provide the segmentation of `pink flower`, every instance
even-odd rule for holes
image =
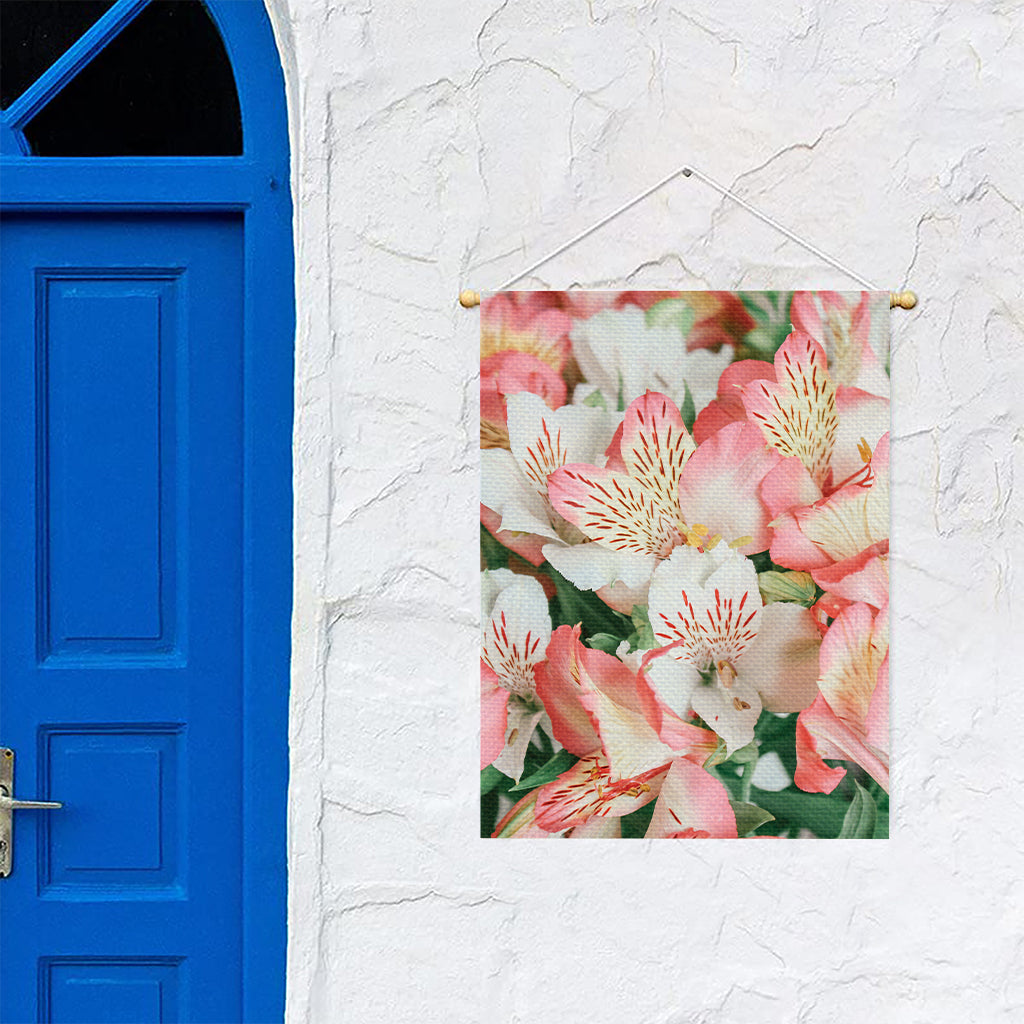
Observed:
[[[724,785],[696,764],[681,759],[675,761],[662,783],[660,794],[645,838],[737,838],[736,819]]]
[[[544,709],[536,695],[535,669],[543,662],[552,630],[546,595],[538,580],[503,570],[481,573],[482,622],[483,626],[481,677],[481,768],[493,763],[500,771],[518,781],[522,773],[525,754],[536,727],[545,721]]]
[[[831,376],[838,386],[851,386],[878,395],[889,397],[889,380],[871,344],[870,292],[862,292],[856,305],[841,294],[827,291],[794,293],[790,313],[794,328],[813,337],[821,343],[825,351]]]
[[[831,792],[847,772],[845,768],[827,766],[822,758],[846,760],[859,764],[888,792],[889,772],[888,608],[877,610],[862,602],[845,608],[832,623],[822,642],[820,657],[819,695],[811,706],[799,714],[797,725],[797,767],[794,779],[797,786],[809,792]]]
[[[719,380],[718,397],[702,410],[694,426],[694,435],[701,443],[732,422],[748,421],[759,426],[767,444],[784,456],[797,459],[807,471],[820,494],[828,493],[861,468],[861,448],[865,443],[872,447],[889,428],[889,400],[852,387],[836,387],[830,375],[824,348],[808,334],[791,333],[775,355],[774,366],[753,359],[729,365]]]
[[[756,326],[756,322],[747,310],[739,296],[731,292],[711,292],[682,292],[684,298],[697,312],[697,318],[687,337],[687,349],[692,350],[704,347],[714,347],[720,345],[736,345]]]
[[[493,834],[494,838],[542,838],[563,832],[570,838],[613,838],[622,835],[615,821],[657,799],[646,838],[737,838],[735,817],[724,785],[697,764],[682,757],[637,779],[612,781],[602,754],[585,756],[554,781],[528,794],[513,807],[498,824]]]
[[[508,398],[508,448],[492,448],[481,453],[481,522],[500,542],[536,566],[543,564],[546,550],[583,541],[582,535],[553,509],[548,497],[548,477],[554,470],[568,462],[598,458],[603,451],[612,420],[602,409],[570,405],[551,411],[539,396],[523,392]]]
[[[866,601],[879,608],[887,599],[888,578],[885,560],[889,549],[889,436],[886,432],[852,481],[823,498],[796,460],[786,460],[766,476],[760,492],[773,515],[771,553],[773,561],[788,568],[809,571],[819,587],[849,601]]]
[[[546,662],[537,669],[537,691],[550,717],[554,737],[569,751],[580,756],[601,752],[610,781],[632,780],[668,764],[674,758],[698,752],[702,758],[715,751],[715,741],[709,732],[683,722],[654,694],[646,677],[611,654],[584,646],[580,641],[580,627],[559,626],[548,645]],[[666,716],[676,719],[668,726]]]
[[[569,357],[570,345],[568,334],[572,321],[564,312],[530,303],[521,304],[509,294],[500,294],[484,300],[481,307],[481,444],[483,448],[508,446],[505,430],[507,396],[525,391],[540,395],[552,410],[565,404],[568,387],[562,375]]]
[[[661,646],[644,657],[654,691],[681,717],[691,708],[724,740],[730,753],[750,743],[763,706],[780,713],[806,708],[816,696],[818,633],[811,613],[800,605],[776,603],[763,607],[753,562],[734,551],[722,547],[706,552],[681,546],[655,570],[650,589],[649,617],[654,636]],[[665,677],[664,672],[673,661],[685,663],[690,669],[689,685],[681,674]]]
[[[678,408],[663,394],[649,391],[630,405],[624,416],[618,454],[612,454],[608,467],[567,463],[548,477],[548,492],[553,508],[592,542],[547,555],[556,569],[582,589],[591,589],[620,580],[629,588],[644,585],[659,561],[681,544],[710,549],[723,541],[745,552],[763,551],[769,543],[768,512],[759,495],[760,482],[780,458],[766,447],[758,429],[743,423],[728,426],[698,448],[683,424]]]
[[[558,373],[562,373],[570,353],[569,332],[572,325],[571,317],[559,309],[548,308],[531,301],[518,302],[513,293],[501,293],[485,299],[481,305],[481,363],[497,354],[511,350],[530,354],[550,366]]]
[[[523,391],[528,391],[540,396],[552,410],[565,404],[567,393],[566,383],[558,372],[548,364],[529,353],[512,350],[500,352],[481,361],[481,416],[493,422],[505,423],[506,417],[503,397]]]

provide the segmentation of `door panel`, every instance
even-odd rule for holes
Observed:
[[[0,881],[4,936],[0,986],[4,1021],[236,1021],[241,1019],[242,407],[242,221],[233,215],[17,215],[3,218],[0,386],[0,739],[15,752],[17,795],[64,801],[62,810],[14,812],[13,875]]]

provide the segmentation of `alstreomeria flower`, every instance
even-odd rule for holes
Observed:
[[[548,477],[548,492],[553,508],[592,542],[561,550],[544,549],[550,562],[578,587],[591,590],[619,580],[628,587],[640,587],[649,580],[657,564],[681,544],[708,550],[722,543],[746,552],[762,551],[769,545],[768,514],[758,492],[760,482],[781,457],[767,448],[759,431],[746,422],[729,425],[699,448],[685,427],[678,409],[664,394],[649,391],[626,409],[620,432],[610,447],[607,467],[567,463]]]
[[[544,661],[551,632],[551,621],[543,588],[537,580],[504,569],[481,573],[483,635],[481,666],[481,768],[493,763],[500,771],[518,781],[522,773],[526,751],[537,725],[546,721],[545,709],[536,694],[535,669]]]
[[[649,616],[655,638],[663,645],[643,658],[656,689],[677,714],[684,715],[689,705],[725,742],[730,753],[751,742],[763,706],[780,713],[805,709],[816,696],[819,636],[811,613],[801,605],[779,602],[763,606],[753,562],[734,551],[721,547],[705,552],[681,546],[654,572],[650,593]],[[680,675],[673,681],[678,689],[669,694],[656,674],[657,660],[681,662],[690,669],[690,686],[680,686]]]

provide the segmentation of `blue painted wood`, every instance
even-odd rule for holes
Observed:
[[[175,519],[179,425],[175,417],[178,381],[186,371],[184,272],[174,267],[165,277],[151,272],[97,276],[93,272],[45,273],[36,280],[37,364],[44,368],[39,412],[47,455],[41,474],[45,535],[40,557],[43,580],[44,656],[102,655],[107,661],[116,652],[175,652],[178,542]]]
[[[86,1011],[81,1001],[106,988],[102,1020],[145,1019],[144,995],[159,983],[165,1020],[269,1022],[282,1019],[284,1004],[287,726],[291,594],[292,244],[284,86],[269,20],[256,0],[212,0],[207,5],[224,38],[238,84],[246,153],[239,158],[81,159],[3,156],[0,179],[4,213],[0,379],[0,711],[4,742],[16,747],[22,792],[72,796],[60,819],[24,811],[17,820],[16,874],[0,883],[0,1020],[67,1020]],[[128,529],[137,557],[124,560],[113,590],[130,609],[96,596],[95,566],[117,552],[98,540],[81,553],[58,545],[55,573],[48,531],[52,517],[71,523],[74,503],[46,491],[52,422],[37,419],[40,408],[54,408],[55,388],[71,398],[56,418],[80,431],[90,425],[104,447],[117,439],[96,411],[119,392],[132,399],[123,411],[133,427],[123,452],[131,468],[123,487],[140,505],[157,500],[162,520],[147,536],[141,514],[85,503],[94,530]],[[56,296],[81,299],[82,337],[104,334],[88,301],[104,290],[151,347],[126,352],[116,329],[98,343],[110,357],[94,361],[74,347],[73,315],[63,324],[38,314],[40,281],[52,278]],[[89,808],[82,774],[120,781],[136,814],[106,796]],[[72,348],[55,379],[39,378],[40,354],[57,334]],[[160,354],[153,355],[152,319],[142,307],[159,294]],[[74,629],[54,628],[53,598],[79,620]],[[88,485],[89,472],[68,468],[57,475],[65,488]],[[78,271],[105,271],[89,285]],[[204,516],[208,503],[234,506]],[[118,482],[104,480],[107,495],[117,495]],[[165,329],[163,302],[175,307]],[[156,434],[148,416],[160,405]],[[161,567],[154,593],[154,556]]]
[[[156,956],[185,958],[191,980],[184,1020],[241,1020],[243,577],[242,505],[243,223],[240,215],[128,215],[105,217],[19,214],[3,223],[0,499],[0,600],[2,604],[2,714],[5,743],[17,750],[20,785],[66,801],[58,817],[26,813],[15,820],[15,873],[3,882],[5,1018],[30,1021],[36,1009],[16,1003],[18,990],[33,999],[39,960],[49,956]],[[147,279],[152,293],[170,277],[182,282],[168,317],[124,302]],[[88,301],[86,309],[68,309],[71,282]],[[161,602],[161,568],[167,566],[171,599]]]
[[[180,1019],[180,1009],[187,992],[187,965],[176,959],[116,958],[51,958],[43,963],[41,972],[42,1012],[38,1019],[56,1024],[80,1024],[99,1020],[106,1024],[161,1024],[166,1021]]]
[[[0,193],[5,208],[102,210],[129,207],[135,209],[246,209],[278,198],[273,194],[287,188],[288,164],[284,154],[274,160],[260,161],[247,157],[175,158],[97,158],[29,157],[1,161]]]

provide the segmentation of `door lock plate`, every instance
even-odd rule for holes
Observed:
[[[0,813],[0,878],[4,878],[10,875],[12,866],[13,818],[13,811],[4,809]],[[9,748],[0,748],[0,795],[11,796],[14,791],[14,751]]]

